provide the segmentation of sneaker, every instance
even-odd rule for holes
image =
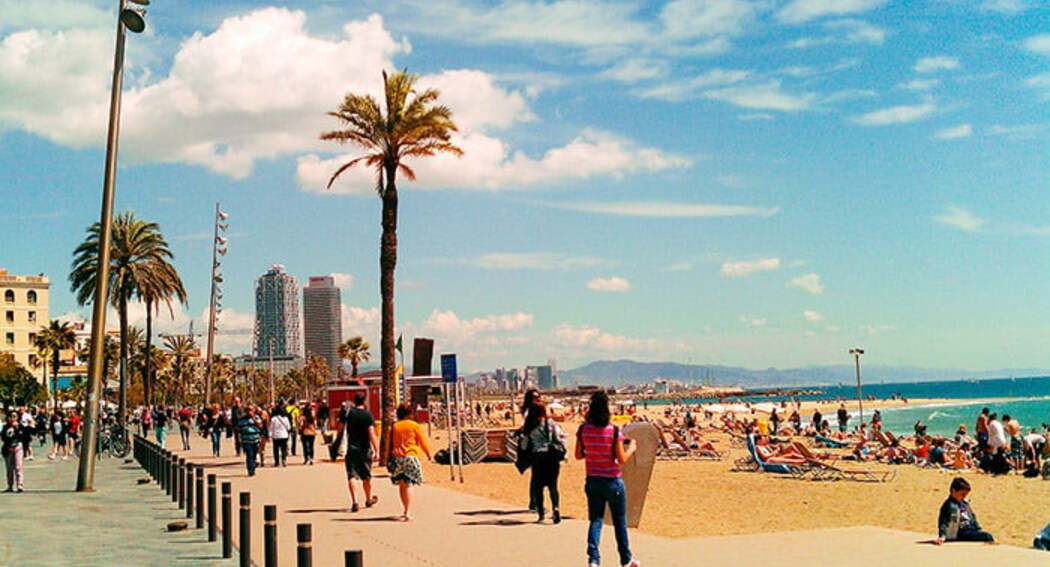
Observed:
[[[561,521],[561,515],[559,510],[554,510],[552,520],[554,524],[559,524]]]
[[[372,496],[365,504],[368,508],[372,507],[377,503],[379,499],[378,496]]]
[[[18,485],[17,490],[18,493],[22,493],[24,492],[24,488],[23,485]]]
[[[63,456],[61,460],[66,461],[68,461],[68,456]]]
[[[48,455],[48,460],[53,461],[56,459],[55,455],[51,454]]]
[[[350,510],[351,513],[355,513],[359,511],[360,508],[358,503],[354,502],[351,507]]]

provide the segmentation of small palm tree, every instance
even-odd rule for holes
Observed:
[[[348,360],[351,365],[351,377],[356,379],[358,375],[358,367],[361,362],[367,362],[370,358],[370,349],[371,345],[360,336],[355,336],[340,344],[338,348],[338,354],[341,359]]]
[[[137,218],[134,213],[127,211],[117,215],[113,222],[109,276],[108,282],[110,302],[117,309],[120,325],[120,384],[119,413],[120,419],[125,419],[128,354],[128,303],[140,293],[140,287],[149,280],[151,271],[155,271],[159,262],[167,263],[173,256],[158,224],[145,222]],[[101,227],[98,222],[87,228],[88,236],[74,251],[74,258],[69,279],[78,304],[83,305],[94,299],[98,284]]]
[[[326,359],[320,356],[311,356],[307,360],[303,370],[303,374],[305,378],[306,395],[308,399],[313,399],[314,390],[324,385],[326,381],[330,378],[332,374]]]
[[[327,113],[340,121],[346,129],[324,132],[320,139],[353,144],[364,149],[365,155],[353,159],[339,167],[328,182],[329,189],[342,173],[359,164],[375,170],[376,189],[382,203],[380,260],[382,309],[380,354],[383,375],[382,412],[382,431],[389,431],[394,421],[397,396],[395,369],[394,314],[394,278],[397,259],[397,232],[398,202],[397,175],[400,171],[411,181],[416,174],[403,160],[410,158],[430,157],[441,152],[461,156],[463,151],[451,142],[451,134],[457,130],[450,108],[437,104],[439,92],[431,88],[417,93],[415,86],[417,75],[402,71],[389,76],[383,71],[384,101],[382,106],[373,96],[348,93],[337,111]],[[380,463],[385,464],[390,450],[390,436],[383,435]]]
[[[71,349],[75,346],[76,341],[74,332],[68,323],[53,319],[48,326],[42,327],[35,337],[34,346],[41,355],[41,359],[46,361],[51,365],[52,379],[52,393],[54,408],[58,408],[58,386],[57,381],[60,363],[60,355],[62,350]]]
[[[188,388],[185,387],[184,380],[185,373],[189,359],[197,349],[196,341],[192,335],[165,335],[163,341],[171,362],[172,379],[174,388],[188,393]]]

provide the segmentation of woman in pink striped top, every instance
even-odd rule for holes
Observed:
[[[607,504],[613,521],[620,563],[624,567],[638,567],[641,563],[633,557],[629,546],[626,513],[627,505],[626,489],[622,479],[620,466],[632,457],[637,447],[624,437],[618,428],[610,424],[609,400],[606,392],[600,391],[592,395],[585,423],[578,429],[575,453],[576,459],[585,459],[586,469],[585,490],[588,502],[589,529],[587,550],[589,567],[597,567],[600,563],[600,538],[605,508]]]

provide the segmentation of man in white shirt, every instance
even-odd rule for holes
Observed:
[[[988,443],[992,453],[1002,453],[1007,446],[1007,440],[1004,427],[1001,421],[997,420],[997,414],[993,413],[989,416],[988,424],[989,436]]]

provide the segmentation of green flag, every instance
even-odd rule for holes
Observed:
[[[403,355],[402,335],[399,335],[397,342],[395,346],[396,350]]]

